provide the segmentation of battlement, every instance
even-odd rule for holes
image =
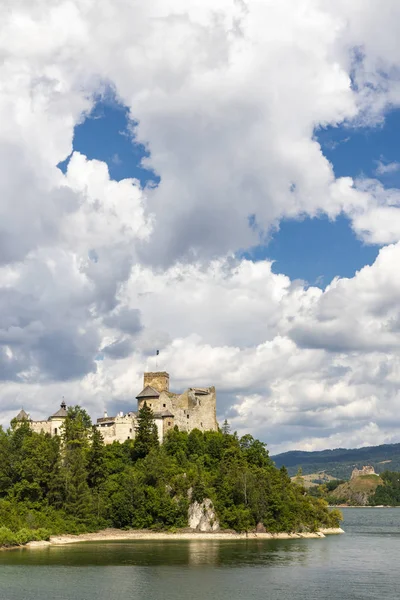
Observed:
[[[144,374],[144,389],[148,386],[152,387],[159,392],[169,392],[169,374],[166,372],[148,372]]]

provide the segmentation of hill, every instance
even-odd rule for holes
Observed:
[[[354,467],[361,468],[365,465],[372,465],[377,473],[381,473],[386,470],[395,471],[400,471],[400,443],[395,444],[387,444],[356,449],[350,449],[340,448],[332,450],[327,450],[311,452],[299,451],[291,451],[273,456],[272,458],[278,468],[284,466],[288,469],[289,475],[294,476],[301,466],[304,475],[324,472],[338,479],[349,479],[352,471]]]
[[[332,492],[332,496],[341,502],[354,506],[360,505],[363,506],[370,504],[371,498],[375,493],[376,490],[379,485],[384,485],[383,479],[376,475],[364,475],[352,479],[340,485]]]

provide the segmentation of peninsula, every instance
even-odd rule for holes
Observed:
[[[250,536],[295,538],[304,537],[322,537],[332,529],[337,534],[341,517],[339,510],[330,511],[325,500],[309,496],[302,487],[291,481],[285,467],[276,468],[264,444],[248,434],[241,437],[231,432],[227,421],[219,429],[215,420],[215,388],[193,388],[182,394],[157,389],[158,382],[153,379],[151,403],[148,389],[144,398],[139,394],[139,410],[130,416],[130,431],[123,441],[116,439],[105,443],[103,417],[94,427],[84,408],[64,406],[46,422],[33,422],[21,412],[8,431],[0,430],[0,547],[52,539],[52,543],[93,539],[134,539],[157,535],[164,537],[172,534],[219,539]],[[170,414],[161,417],[162,437],[156,420],[164,408]],[[166,385],[166,379],[159,384]]]

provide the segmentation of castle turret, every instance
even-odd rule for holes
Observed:
[[[144,389],[148,386],[153,388],[160,393],[164,391],[169,392],[169,374],[166,372],[148,372],[144,374]]]
[[[26,413],[24,409],[21,409],[17,416],[15,417],[16,421],[30,421],[30,419],[29,414]]]

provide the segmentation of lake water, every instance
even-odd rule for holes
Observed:
[[[0,553],[0,600],[196,600],[200,599],[221,600],[334,600],[373,599],[398,600],[400,596],[400,578],[398,571],[400,560],[400,509],[343,509],[345,535],[331,536],[325,539],[276,541],[262,540],[234,541],[143,541],[92,543],[32,550],[20,549]]]

